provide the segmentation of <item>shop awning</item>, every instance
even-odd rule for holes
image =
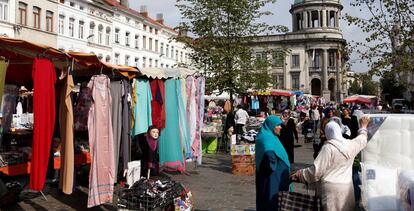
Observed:
[[[290,91],[284,90],[280,90],[274,89],[270,91],[271,95],[280,96],[292,96],[295,94]]]
[[[140,69],[141,74],[150,78],[166,79],[167,78],[184,78],[190,75],[193,75],[197,73],[197,70],[185,68],[144,68]]]
[[[366,104],[370,104],[372,102],[370,98],[367,98],[360,95],[354,95],[349,97],[348,97],[343,100],[344,103],[351,103]]]

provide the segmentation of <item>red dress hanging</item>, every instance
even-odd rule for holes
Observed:
[[[160,79],[155,79],[150,81],[150,85],[152,96],[151,106],[152,114],[151,112],[152,120],[152,124],[158,128],[158,129],[162,129],[165,128],[166,113],[165,112],[165,90],[164,81]]]
[[[55,90],[56,72],[53,63],[49,60],[41,58],[36,58],[33,63],[32,70],[32,75],[34,88],[33,101],[34,125],[32,149],[31,174],[30,175],[30,189],[35,190],[43,190],[48,164],[52,138],[53,134],[56,114],[55,111]]]

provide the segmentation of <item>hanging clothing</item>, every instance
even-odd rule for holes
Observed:
[[[282,124],[282,119],[271,114],[265,121],[256,139],[256,210],[277,210],[278,198],[278,191],[288,191],[289,187],[290,163],[286,152],[274,131],[275,127]]]
[[[78,97],[74,110],[74,127],[75,131],[87,131],[88,129],[88,116],[90,108],[92,104],[91,90],[87,87],[87,83],[82,83],[80,89],[79,97]]]
[[[123,85],[121,81],[111,81],[110,85],[110,89],[112,102],[112,110],[111,108],[112,116],[112,124],[114,147],[114,154],[115,170],[118,171],[119,157],[121,140],[122,120],[123,116],[122,115],[122,97],[124,92],[123,87]]]
[[[73,109],[72,104],[71,93],[74,87],[73,79],[72,75],[67,75],[64,79],[63,88],[61,92],[60,99],[60,107],[59,116],[61,141],[62,145],[61,150],[61,155],[60,178],[60,187],[65,194],[71,194],[73,190],[74,182],[74,141],[73,118]]]
[[[188,121],[186,108],[186,104],[184,103],[186,98],[186,94],[182,93],[187,91],[185,89],[183,90],[183,81],[182,79],[175,81],[178,83],[179,89],[176,90],[177,94],[178,107],[179,117],[179,124],[181,137],[181,141],[184,147],[185,157],[187,159],[192,157],[191,143],[189,131]],[[184,88],[185,88],[185,79],[184,81]]]
[[[164,81],[160,79],[153,79],[155,80],[151,80],[150,84],[152,96],[151,105],[152,115],[151,113],[152,119],[152,125],[156,126],[157,128],[162,129],[165,127],[165,92]]]
[[[197,90],[195,84],[195,79],[192,77],[188,77],[186,80],[186,85],[187,103],[186,101],[188,127],[190,139],[190,144],[192,152],[193,157],[194,157],[194,153],[198,151],[193,145],[195,140],[196,134],[197,117],[196,92]]]
[[[197,158],[197,162],[200,166],[202,162],[202,157],[201,150],[202,152],[201,137],[201,131],[203,127],[204,120],[205,98],[205,79],[204,77],[200,77],[198,78],[197,78],[195,83],[197,88],[196,95],[196,105],[198,105],[198,107],[196,107],[198,115],[196,129],[196,133],[195,140],[192,146],[193,149],[198,149],[197,151],[195,150],[193,156]]]
[[[36,58],[33,62],[32,73],[34,89],[33,99],[34,103],[33,107],[34,123],[31,166],[30,183],[30,189],[39,191],[43,189],[46,176],[47,169],[51,146],[51,144],[54,128],[56,112],[55,101],[55,90],[56,72],[53,63],[49,60],[41,58]]]
[[[180,138],[179,115],[178,109],[179,110],[177,90],[181,88],[179,80],[174,80],[173,79],[165,81],[165,97],[166,103],[165,107],[166,111],[166,125],[165,129],[161,131],[159,143],[159,147],[160,165],[166,167],[167,170],[177,170],[183,172],[185,169],[185,164],[183,156],[183,148],[182,143]]]
[[[115,179],[115,171],[114,156],[113,137],[111,116],[111,104],[112,102],[110,92],[110,79],[105,75],[98,75],[92,77],[88,85],[91,90],[91,95],[93,99],[93,103],[90,109],[88,119],[88,127],[90,150],[92,159],[91,162],[91,168],[89,176],[88,208],[112,201],[113,195],[113,190]]]
[[[137,100],[134,108],[133,107],[135,118],[135,120],[132,134],[133,136],[144,133],[147,131],[148,127],[152,125],[151,106],[151,102],[152,98],[150,84],[148,79],[144,79],[139,78],[138,80],[137,78],[135,83],[136,99]]]
[[[130,151],[131,147],[131,138],[130,134],[131,128],[131,120],[132,116],[131,107],[131,85],[128,80],[124,79],[123,78],[122,82],[124,93],[123,91],[122,100],[122,120],[121,141],[121,146],[120,151],[121,149],[122,165],[116,170],[118,170],[122,173],[126,169],[128,169],[128,163],[129,163],[131,159],[131,155]]]
[[[4,61],[5,60],[0,60],[0,106],[1,108],[1,104],[4,91],[5,81],[8,65],[8,62]]]

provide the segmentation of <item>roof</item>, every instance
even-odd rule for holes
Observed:
[[[179,33],[171,27],[170,27],[166,25],[162,24],[148,16],[145,16],[141,13],[131,8],[121,4],[115,0],[103,0],[110,5],[115,7],[121,10],[130,12],[132,14],[143,18],[149,22],[155,25],[157,25],[170,31],[174,33]]]
[[[144,68],[140,69],[141,74],[146,76],[149,78],[167,79],[168,78],[184,78],[190,75],[193,75],[197,73],[197,71],[192,69],[184,68]]]

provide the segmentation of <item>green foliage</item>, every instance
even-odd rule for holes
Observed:
[[[356,76],[355,75],[355,79],[351,85],[349,89],[350,94],[352,95],[356,94],[369,95],[377,95],[378,93],[378,88],[379,88],[376,82],[372,81],[372,76],[369,74],[360,74]]]
[[[361,92],[361,89],[359,84],[357,80],[354,80],[351,84],[350,88],[349,89],[349,95],[353,95],[362,93]]]
[[[274,3],[274,0],[178,0],[176,6],[178,7],[185,21],[180,24],[180,30],[184,30],[194,35],[196,39],[191,39],[184,37],[179,37],[179,39],[187,44],[193,51],[190,56],[194,65],[199,69],[203,71],[206,78],[206,87],[208,91],[219,90],[220,92],[239,93],[245,92],[248,88],[259,89],[267,88],[272,81],[270,75],[267,71],[271,64],[270,56],[265,58],[256,59],[250,44],[259,35],[274,31],[287,31],[287,28],[282,26],[270,26],[265,23],[260,23],[258,20],[263,16],[271,14],[269,11],[263,11],[263,7],[270,3]],[[272,55],[272,52],[266,52],[266,55]]]
[[[364,32],[368,34],[364,42],[353,42],[353,50],[360,54],[362,60],[366,60],[371,67],[370,74],[381,75],[381,72],[391,70],[395,73],[414,72],[414,45],[414,0],[353,0],[350,5],[359,9],[360,12],[364,11],[370,13],[369,17],[355,17],[348,14],[345,15],[346,20],[352,25],[358,26]]]

